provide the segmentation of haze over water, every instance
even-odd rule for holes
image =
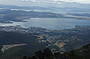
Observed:
[[[20,26],[29,28],[30,27],[38,27],[45,28],[51,30],[56,30],[69,29],[74,28],[76,26],[90,26],[90,20],[86,20],[82,19],[82,20],[77,19],[65,18],[30,18],[32,19],[28,19],[24,20],[27,22],[20,22],[6,23],[8,24],[4,23],[6,24],[0,23],[1,26],[13,26],[20,25]]]

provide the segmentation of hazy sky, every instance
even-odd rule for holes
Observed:
[[[59,3],[57,2],[61,3],[59,2],[62,1],[73,2],[86,3],[90,3],[90,0],[4,0],[0,0],[0,4],[4,4],[8,5],[6,4],[13,5],[27,5],[38,4],[42,3],[40,4],[47,3]]]

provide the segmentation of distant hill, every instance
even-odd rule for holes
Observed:
[[[40,4],[40,5],[36,3],[35,4],[37,5],[31,4],[33,5],[25,5],[27,6],[21,5],[22,6],[14,5],[0,5],[0,8],[15,9],[20,9],[33,10],[38,10],[45,11],[58,12],[56,13],[60,12],[64,12],[62,13],[67,12],[90,12],[89,9],[90,11],[90,4],[86,4],[73,2],[69,2],[59,1],[56,3],[44,3],[44,5]],[[24,3],[25,3],[25,2],[24,1]]]
[[[65,17],[61,14],[60,14],[49,12],[43,12],[31,11],[17,10],[4,9],[0,9],[0,22],[3,22],[1,23],[5,22],[9,23],[11,21],[22,21],[26,19],[35,18],[58,18]]]

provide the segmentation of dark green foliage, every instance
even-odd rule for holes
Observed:
[[[70,55],[72,59],[90,59],[90,44],[88,45],[87,45],[79,49],[72,51],[71,51],[69,55]]]
[[[36,37],[31,34],[23,33],[24,34],[16,32],[12,32],[0,31],[0,45],[1,45],[5,44],[4,45],[8,44],[21,43],[29,43],[30,45],[30,43],[35,41]]]

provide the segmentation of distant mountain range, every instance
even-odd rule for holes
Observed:
[[[43,5],[42,6],[42,2],[41,5],[34,5],[22,6],[8,5],[0,5],[0,8],[15,9],[20,9],[33,10],[41,10],[45,11],[58,12],[63,12],[61,11],[66,12],[90,12],[89,9],[90,11],[90,4],[84,4],[73,2],[65,2],[61,1],[57,3],[47,3]]]

